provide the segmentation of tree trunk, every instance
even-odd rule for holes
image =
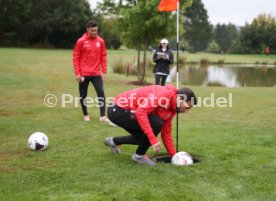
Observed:
[[[146,53],[147,53],[146,44],[144,50],[143,67],[142,76],[141,82],[142,81],[144,81],[146,70],[146,62],[147,64]]]
[[[138,46],[138,51],[137,66],[137,73],[138,81],[141,81],[141,72],[140,57],[141,45],[139,41]]]
[[[44,39],[44,43],[45,47],[47,47],[49,42],[48,38],[49,36],[48,32],[47,31]]]

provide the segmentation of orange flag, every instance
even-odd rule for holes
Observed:
[[[177,10],[177,2],[179,2],[179,0],[161,0],[158,6],[158,11],[161,12],[167,11],[170,12]]]

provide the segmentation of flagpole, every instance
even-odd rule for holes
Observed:
[[[178,25],[176,27],[177,31],[176,29],[177,35],[177,59],[176,57],[177,62],[176,64],[177,70],[176,77],[177,91],[179,88],[179,75],[178,62],[178,58],[179,54],[178,56],[179,42],[179,1],[177,1],[177,17],[176,21],[177,20],[176,24]],[[176,150],[178,153],[178,129],[179,131],[178,126],[178,114],[177,112],[176,125]]]

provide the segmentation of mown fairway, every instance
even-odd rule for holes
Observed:
[[[67,104],[63,108],[61,102],[62,94],[70,94],[74,97],[78,97],[78,91],[72,68],[72,50],[6,49],[1,47],[0,52],[0,104],[0,200],[6,201],[55,200],[74,201],[79,200],[105,200],[132,201],[136,200],[193,201],[223,201],[228,200],[271,201],[275,199],[276,138],[276,88],[253,88],[191,87],[201,99],[210,97],[212,92],[217,97],[227,97],[232,93],[232,107],[218,108],[198,107],[185,114],[180,115],[179,123],[179,147],[180,151],[186,151],[199,158],[201,162],[189,167],[178,167],[166,164],[159,164],[154,168],[137,165],[130,161],[130,157],[135,150],[135,146],[122,146],[122,155],[114,156],[103,144],[103,139],[108,136],[113,136],[127,134],[123,129],[109,127],[99,123],[99,108],[88,108],[92,117],[92,121],[88,123],[83,122],[79,102]],[[113,74],[111,68],[105,86],[106,97],[112,97],[121,92],[138,86],[128,85],[127,82],[136,80],[136,77]],[[46,133],[49,138],[49,146],[47,150],[38,152],[31,151],[28,147],[27,142],[29,135],[37,130]],[[110,51],[108,55],[110,65],[121,57],[131,62],[136,53],[132,51]],[[48,93],[56,96],[59,101],[55,107],[45,107],[44,98]],[[90,88],[89,96],[95,97],[94,89]],[[153,153],[151,149],[147,154],[151,157]],[[275,56],[270,56],[272,63]],[[161,153],[166,153],[163,146]],[[252,58],[253,63],[258,59]],[[153,81],[150,77],[146,81]]]

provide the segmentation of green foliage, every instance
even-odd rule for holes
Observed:
[[[30,16],[32,12],[32,2],[28,0],[0,0],[0,44],[5,45],[9,45],[10,41],[12,41],[14,45],[15,44],[19,44],[19,43],[27,38],[29,33],[26,28],[25,24],[29,22]]]
[[[126,68],[124,64],[123,65],[122,57],[121,59],[113,63],[112,69],[114,73],[123,74],[127,73],[126,72]]]
[[[123,6],[120,2],[115,6],[114,1],[107,1],[107,4],[103,3],[102,5],[105,11],[109,9],[108,6],[110,6],[116,11],[118,10],[117,14],[120,16],[119,21],[119,25],[121,37],[124,42],[126,46],[131,47],[137,48],[140,56],[140,50],[144,50],[143,62],[144,66],[140,64],[140,58],[139,56],[137,60],[138,72],[138,79],[143,81],[146,71],[146,52],[148,48],[151,44],[157,43],[161,38],[165,37],[167,38],[171,36],[176,34],[176,20],[175,15],[166,12],[158,13],[157,7],[159,2],[158,0],[141,0],[137,1],[126,1]]]
[[[227,25],[223,24],[222,25],[218,24],[215,26],[214,33],[214,38],[217,43],[219,46],[219,50],[225,52],[229,52],[234,41],[237,39],[238,35],[237,28],[231,23]]]
[[[244,52],[257,53],[263,53],[266,46],[270,47],[271,53],[275,53],[276,51],[276,39],[275,35],[276,31],[276,19],[270,15],[262,14],[255,18],[251,24],[246,24],[245,26],[241,28],[241,34],[240,39],[242,48]]]
[[[99,15],[100,17],[99,24],[100,28],[99,31],[99,35],[104,38],[106,46],[109,49],[116,49],[120,48],[121,44],[120,33],[118,26],[118,20],[116,17],[110,18],[105,18],[101,15]]]
[[[92,18],[93,15],[90,9],[89,3],[85,0],[39,0],[41,1],[31,0],[27,1],[23,0],[13,0],[1,2],[1,8],[3,12],[1,12],[1,28],[0,43],[6,41],[12,44],[17,40],[29,43],[31,44],[42,43],[46,45],[53,44],[57,47],[72,47],[76,39],[81,35],[88,20]]]
[[[219,52],[219,46],[214,39],[213,41],[212,39],[211,43],[209,43],[207,50],[209,52],[213,52],[214,53]]]
[[[158,4],[159,0],[139,0],[136,5],[131,6],[131,3],[127,6],[120,9],[120,15],[122,16],[120,20],[120,26],[122,37],[125,43],[130,47],[134,47],[138,48],[140,44],[144,50],[151,44],[158,43],[161,38],[166,37],[170,37],[176,34],[176,16],[166,12],[159,13],[157,9]]]
[[[210,40],[212,36],[212,27],[208,20],[208,15],[203,3],[199,0],[193,0],[193,2],[191,6],[187,8],[185,13],[184,14],[186,18],[185,19],[184,25],[185,31],[185,39],[187,39],[189,43],[190,49],[190,51],[194,52],[201,51],[206,49]]]

